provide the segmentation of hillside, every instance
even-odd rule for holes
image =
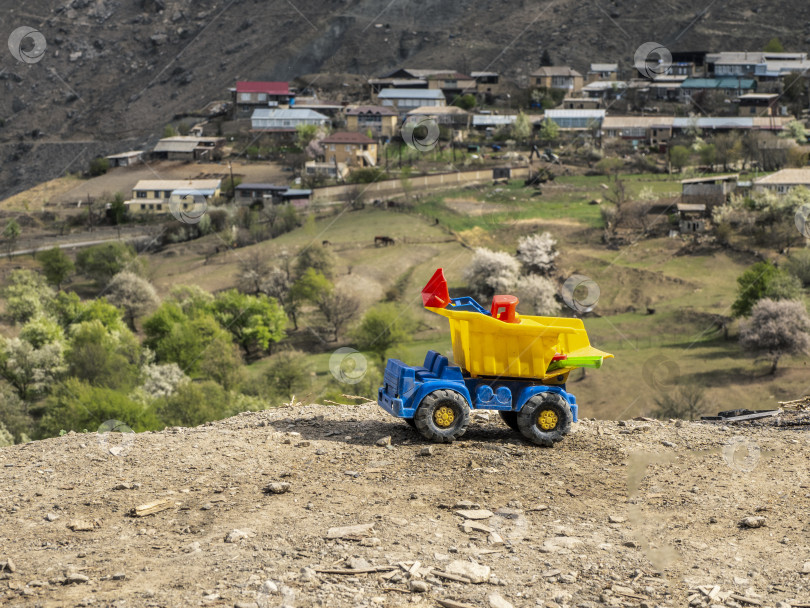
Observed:
[[[374,406],[334,407],[311,405],[250,413],[196,428],[130,435],[79,434],[0,449],[0,604],[55,606],[123,605],[132,606],[437,606],[440,599],[477,607],[716,606],[800,607],[810,604],[810,547],[807,543],[810,437],[786,426],[718,427],[706,423],[584,420],[553,450],[526,445],[495,417],[478,414],[465,437],[453,444],[428,446],[408,427]],[[163,500],[166,510],[140,518],[127,515],[133,507]],[[747,517],[763,518],[756,529],[739,525]],[[270,483],[275,488],[279,495],[262,491]],[[361,525],[348,533],[334,528]]]
[[[6,16],[4,32],[23,25],[40,29],[48,44],[44,60],[33,64],[17,63],[7,51],[0,53],[0,77],[4,93],[0,98],[0,191],[5,196],[70,171],[83,169],[92,156],[146,146],[175,115],[199,111],[212,101],[228,98],[227,88],[238,79],[290,79],[315,73],[306,83],[316,90],[328,84],[336,88],[325,96],[350,98],[364,95],[364,79],[401,65],[455,68],[464,71],[491,69],[504,73],[505,81],[524,86],[529,72],[538,67],[541,52],[548,49],[554,61],[584,70],[591,61],[620,61],[623,69],[630,69],[636,47],[653,39],[675,50],[758,50],[776,35],[788,49],[804,49],[810,39],[810,5],[790,0],[763,4],[752,0],[706,3],[694,0],[656,5],[654,12],[640,0],[600,4],[584,1],[538,5],[526,2],[508,3],[489,0],[459,2],[363,0],[327,3],[311,0],[282,3],[169,0],[95,0],[14,2],[2,0],[0,10]]]

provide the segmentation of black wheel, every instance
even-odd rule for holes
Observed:
[[[559,441],[570,432],[573,417],[569,405],[563,397],[555,393],[541,393],[530,398],[524,405],[517,417],[517,424],[522,435],[535,444],[548,447]]]
[[[520,428],[518,425],[518,412],[512,411],[507,411],[501,410],[499,412],[500,416],[506,425],[516,432],[521,432]]]
[[[444,442],[448,443],[463,435],[469,423],[470,411],[468,404],[461,394],[451,390],[441,389],[429,393],[422,401],[416,411],[414,418],[415,427],[423,437],[435,442]]]
[[[415,428],[416,428],[415,422],[413,418],[405,418],[403,419],[410,427]]]

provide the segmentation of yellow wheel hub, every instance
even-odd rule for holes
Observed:
[[[548,431],[554,429],[558,422],[558,417],[554,411],[550,410],[542,410],[539,414],[537,419],[537,423],[543,431]]]
[[[442,428],[446,428],[452,425],[456,417],[452,408],[447,406],[441,406],[435,410],[433,417],[436,425]]]

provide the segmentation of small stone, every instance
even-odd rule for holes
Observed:
[[[742,519],[739,526],[746,528],[759,528],[765,526],[765,517],[759,516],[750,516]]]
[[[611,523],[618,524],[626,522],[626,518],[621,516],[614,515],[610,515],[609,518],[609,522]]]
[[[123,572],[119,572],[114,574],[113,573],[112,580],[125,580],[127,575]]]
[[[353,569],[357,570],[370,568],[370,563],[366,560],[362,558],[358,557],[351,557],[346,560],[347,567]]]
[[[316,573],[314,569],[306,567],[301,568],[298,580],[305,583],[312,582],[316,579]]]
[[[504,598],[498,593],[494,592],[488,596],[489,604],[491,608],[514,608],[512,604]]]
[[[266,580],[263,584],[261,588],[261,592],[269,595],[278,593],[278,587],[274,581],[270,580]]]
[[[418,593],[423,593],[428,592],[430,588],[429,584],[424,581],[415,579],[409,582],[409,587],[411,591]]]
[[[49,513],[45,515],[45,520],[49,521],[47,522],[52,522],[58,519],[59,517],[58,515],[51,513]]]
[[[296,442],[295,447],[308,447],[312,444],[311,443],[310,441],[301,441],[297,443]]]
[[[474,562],[460,560],[456,560],[449,563],[446,568],[447,573],[456,574],[466,577],[473,583],[484,583],[488,581],[491,570],[489,566],[478,564]]]
[[[5,563],[0,563],[0,573],[5,569],[9,572],[14,573],[16,570],[16,566],[13,560],[10,557],[6,559]]]
[[[64,584],[79,584],[88,583],[90,579],[85,575],[77,573],[70,573],[66,575]]]
[[[663,441],[661,442],[663,446],[673,448],[677,446],[672,442],[668,441],[667,441]]]
[[[461,500],[454,504],[453,507],[455,509],[479,509],[480,505],[471,501],[465,500]]]
[[[466,519],[473,520],[479,520],[491,518],[494,514],[490,511],[486,509],[460,509],[455,512]]]
[[[73,520],[66,526],[70,529],[76,532],[83,531],[91,531],[95,529],[94,523],[82,520]]]
[[[640,546],[639,545],[636,541],[630,540],[623,542],[623,546],[631,548],[637,548]]]
[[[419,452],[419,456],[424,456],[422,457],[434,455],[433,454],[434,450],[433,446],[424,446]]]
[[[276,482],[268,484],[264,489],[265,494],[283,494],[288,492],[291,488],[291,484],[286,482]]]
[[[802,568],[801,571],[802,574],[810,574],[810,561],[804,563]]]
[[[386,436],[381,438],[376,441],[376,445],[382,447],[390,445],[392,440],[391,436]]]
[[[201,551],[201,545],[199,541],[194,541],[183,548],[184,553],[195,553]]]
[[[376,547],[381,545],[381,540],[376,537],[370,537],[368,538],[364,538],[360,540],[360,546],[367,547]]]
[[[206,503],[199,508],[202,510],[211,510],[213,507],[212,503]]]
[[[255,602],[237,602],[234,604],[234,608],[259,608],[258,604]]]
[[[248,534],[246,532],[236,529],[234,529],[227,534],[223,542],[230,543],[236,543],[244,539],[248,538]]]
[[[511,519],[515,520],[520,519],[523,514],[522,510],[518,509],[504,507],[496,510],[495,514],[502,518]]]

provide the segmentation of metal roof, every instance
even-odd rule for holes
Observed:
[[[477,114],[472,116],[472,122],[473,126],[495,126],[510,125],[514,123],[518,115],[485,115]]]
[[[215,195],[216,189],[210,189],[212,188],[202,189],[203,188],[193,189],[184,188],[180,189],[172,190],[172,196],[195,196],[200,195],[208,197]]]
[[[618,71],[618,63],[591,63],[590,66],[590,72],[614,72]]]
[[[680,128],[682,129],[694,127],[705,129],[749,129],[754,127],[754,122],[751,117],[676,117],[673,121],[673,128]]]
[[[387,88],[379,91],[378,98],[383,99],[444,99],[444,93],[439,89],[399,89]]]
[[[263,93],[271,95],[289,95],[289,82],[246,81],[237,81],[236,88],[237,93]]]
[[[346,115],[364,115],[397,116],[398,114],[391,107],[374,105],[364,105],[360,106],[348,107],[345,112]]]
[[[318,120],[329,121],[328,117],[313,110],[307,109],[284,109],[256,108],[251,117],[253,119],[276,119],[299,120]]]
[[[154,190],[173,191],[179,189],[191,189],[195,190],[206,189],[216,189],[220,187],[221,179],[202,179],[200,180],[142,180],[138,181],[133,190]]]
[[[312,190],[308,189],[288,189],[281,193],[281,197],[305,196],[309,196],[312,194]]]
[[[172,141],[160,140],[156,145],[153,151],[156,152],[193,152],[200,143],[196,141]]]
[[[281,186],[275,185],[271,183],[240,183],[234,190],[272,190],[283,191],[288,188],[285,186]]]
[[[604,118],[606,113],[606,109],[551,109],[545,111],[545,116],[549,118]]]
[[[754,79],[748,78],[722,77],[720,78],[688,78],[682,82],[682,88],[689,88],[712,89],[722,88],[729,89],[750,89],[755,88],[756,84]]]
[[[791,168],[782,170],[767,176],[754,180],[754,184],[777,185],[801,185],[810,186],[810,168]]]
[[[735,181],[739,178],[739,174],[724,174],[726,175],[710,176],[711,177],[694,178],[681,180],[681,184],[704,183],[710,183],[720,181]]]
[[[144,150],[132,150],[134,151],[129,151],[111,155],[106,156],[107,159],[112,159],[129,158],[138,156],[143,154]]]

